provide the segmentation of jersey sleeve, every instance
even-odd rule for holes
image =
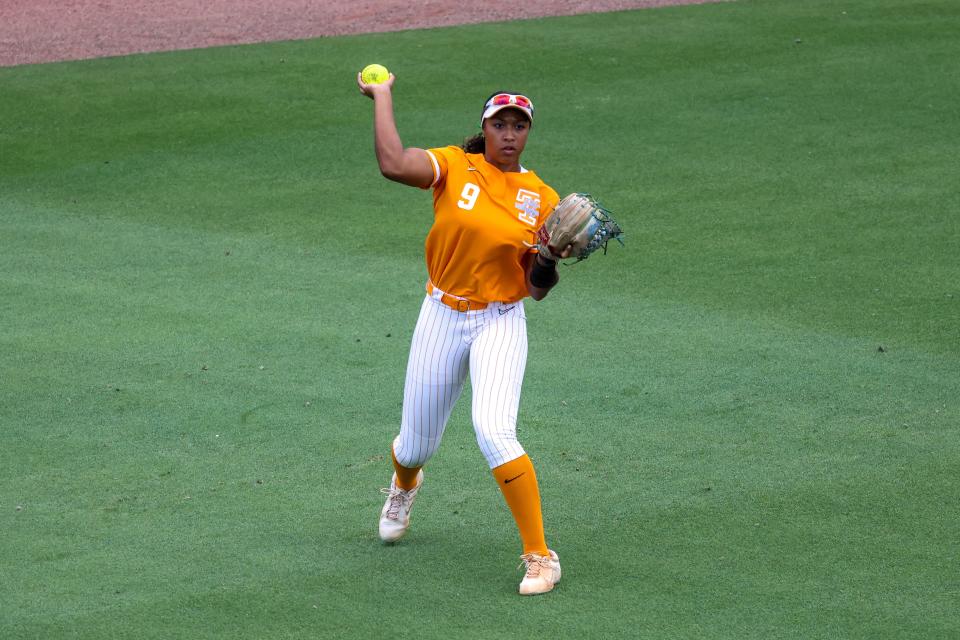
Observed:
[[[427,188],[441,188],[448,174],[451,163],[464,156],[464,152],[460,147],[452,146],[446,147],[427,149],[427,153],[433,165],[434,176],[431,184]]]

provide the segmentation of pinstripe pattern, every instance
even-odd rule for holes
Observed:
[[[515,437],[521,388],[527,357],[527,342],[526,323],[521,302],[489,310],[484,328],[478,335],[471,348],[470,359],[471,384],[473,392],[472,411],[473,421],[478,443],[490,467],[494,468],[521,456],[525,453]],[[514,308],[500,316],[500,309]]]
[[[478,443],[490,467],[494,468],[523,455],[524,451],[516,438],[516,427],[521,388],[527,355],[526,322],[522,302],[507,304],[493,303],[482,311],[457,312],[427,296],[423,302],[412,341],[405,383],[401,430],[394,442],[394,453],[399,463],[406,467],[419,467],[426,463],[437,450],[452,409],[462,391],[469,371],[471,379],[473,423]]]

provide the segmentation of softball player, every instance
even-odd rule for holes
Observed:
[[[406,375],[400,432],[392,444],[394,473],[380,517],[379,534],[385,542],[401,539],[409,525],[411,508],[424,479],[423,467],[437,449],[452,410],[469,372],[472,390],[472,417],[477,441],[516,521],[523,544],[522,559],[527,569],[518,591],[526,596],[550,591],[562,575],[557,554],[548,548],[544,535],[539,489],[533,464],[516,438],[517,415],[527,354],[527,337],[523,298],[543,299],[557,282],[556,264],[536,254],[536,232],[559,199],[556,192],[519,163],[535,114],[530,99],[507,91],[494,94],[483,105],[481,132],[462,145],[427,150],[403,146],[394,121],[392,98],[393,74],[383,84],[365,84],[358,73],[359,91],[374,100],[374,146],[381,173],[390,180],[433,191],[434,221],[425,242],[428,283],[413,336]]]

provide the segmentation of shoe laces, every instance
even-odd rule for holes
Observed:
[[[386,516],[391,519],[395,520],[399,519],[399,513],[401,509],[410,498],[410,492],[404,490],[392,488],[381,488],[380,492],[389,496],[390,504],[388,508]]]
[[[522,563],[517,568],[519,569],[526,564],[526,578],[534,578],[539,577],[542,569],[548,568],[551,560],[550,556],[542,556],[535,553],[521,554]]]

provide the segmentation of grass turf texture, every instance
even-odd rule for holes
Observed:
[[[0,70],[1,361],[0,410],[0,636],[7,638],[134,638],[465,637],[954,638],[960,633],[956,527],[960,443],[956,152],[960,8],[953,2],[747,2],[139,56]],[[472,438],[465,395],[428,473],[409,537],[392,548],[376,540],[376,520],[397,422],[406,354],[423,283],[422,240],[429,224],[429,195],[382,181],[372,160],[371,105],[356,93],[353,76],[371,60],[395,71],[397,116],[404,142],[424,147],[455,143],[473,131],[481,99],[497,87],[519,88],[534,96],[539,112],[525,161],[562,192],[589,189],[613,209],[628,232],[628,247],[563,270],[563,282],[544,304],[530,303],[531,353],[521,412],[521,437],[539,467],[549,538],[564,562],[564,580],[551,596],[519,599],[516,530]]]

